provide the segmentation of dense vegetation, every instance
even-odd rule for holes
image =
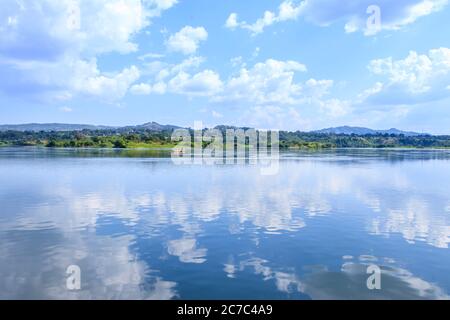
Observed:
[[[313,133],[291,132],[280,132],[280,144],[282,148],[401,148],[450,148],[450,136],[434,136],[428,135],[414,136],[396,135],[392,134],[362,135],[325,134]]]
[[[171,141],[172,130],[161,131],[143,130],[81,130],[83,131],[51,132],[44,131],[36,132],[6,131],[0,132],[0,146],[37,146],[71,148],[91,147],[96,148],[167,148],[172,147],[176,144]],[[397,147],[412,148],[450,148],[450,136],[433,136],[429,135],[413,136],[380,134],[376,135],[354,135],[307,133],[299,132],[280,132],[280,145],[282,149],[293,148],[307,149],[316,148],[393,148]]]
[[[42,131],[38,132],[24,131],[26,132],[14,131],[8,131],[0,132],[0,145],[17,146],[38,146],[68,148],[85,148],[89,147],[104,148],[144,148],[173,147],[174,145],[171,141],[171,132],[168,131],[164,132],[144,131],[138,132],[121,132],[113,130],[84,130],[82,131],[52,132]]]

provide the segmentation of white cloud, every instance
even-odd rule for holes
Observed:
[[[258,57],[260,53],[260,47],[256,47],[252,55],[252,59],[254,59],[258,58]]]
[[[208,34],[204,27],[196,27],[186,26],[178,32],[173,35],[171,35],[167,42],[167,47],[170,51],[179,52],[187,55],[194,54],[197,50],[201,41],[207,40]]]
[[[290,1],[285,1],[280,5],[279,9],[278,20],[281,21],[292,20],[297,19],[301,12],[304,3],[296,4],[292,1],[288,0]]]
[[[420,102],[438,100],[445,98],[449,96],[447,86],[450,81],[450,49],[446,48],[431,49],[427,54],[419,54],[412,50],[405,59],[395,60],[391,57],[383,59],[372,60],[369,65],[369,70],[375,75],[383,77],[383,81],[377,83],[373,88],[369,89],[363,93],[362,97],[369,100],[386,104],[414,104]]]
[[[278,13],[275,13],[269,10],[265,11],[262,17],[252,24],[250,24],[244,21],[240,22],[238,20],[238,15],[235,13],[230,14],[225,24],[226,28],[234,29],[238,27],[249,30],[253,35],[256,35],[263,32],[265,28],[279,22],[290,20],[294,20],[298,18],[301,13],[302,8],[304,4],[303,3],[295,3],[295,1],[289,0],[282,2],[278,9]]]
[[[361,31],[368,36],[374,35],[383,30],[396,30],[413,23],[420,18],[441,10],[447,5],[448,0],[410,0],[400,1],[380,0],[375,2],[371,0],[362,0],[351,2],[344,2],[336,0],[327,1],[326,3],[318,3],[317,1],[305,0],[303,15],[305,19],[321,26],[328,26],[336,22],[341,21],[345,22],[345,31],[348,33]],[[375,12],[367,9],[375,5],[380,9],[381,19],[381,24],[374,28],[368,26],[368,20]]]
[[[9,27],[0,41],[0,46],[4,54],[9,52],[14,54],[13,58],[17,59],[26,54],[25,48],[35,49],[27,54],[33,54],[37,60],[50,59],[61,50],[93,54],[115,51],[122,53],[137,51],[137,44],[132,41],[132,37],[150,24],[150,19],[160,14],[167,5],[160,1],[148,0],[64,0],[60,1],[42,0],[39,5],[28,2],[20,2],[13,0],[5,0],[2,4],[2,13],[0,13],[0,21],[4,21],[4,15],[12,15],[17,22],[14,26]]]
[[[239,26],[238,20],[237,22],[238,17],[236,13],[231,13],[226,22],[225,25],[228,28],[233,29]]]
[[[88,95],[101,97],[107,101],[114,101],[123,98],[132,84],[139,79],[140,75],[139,70],[134,66],[124,69],[120,72],[112,75],[104,75],[98,70],[95,61],[92,61],[88,63],[84,61],[78,61],[75,66],[74,76],[71,80],[70,88],[74,90],[75,92]]]
[[[166,69],[166,70],[159,74],[159,78],[164,78],[164,74],[165,75],[169,76],[180,72],[187,71],[193,69],[197,69],[205,60],[203,57],[193,56],[184,60],[179,64],[173,65],[169,68]]]
[[[320,98],[328,94],[330,89],[333,85],[334,84],[332,80],[322,80],[310,79],[304,84],[303,94],[309,97]]]
[[[133,85],[130,89],[130,92],[135,95],[149,95],[152,91],[152,86],[148,84],[144,83],[139,83],[141,84],[137,84]]]
[[[294,76],[296,72],[306,72],[306,66],[295,61],[281,61],[269,59],[265,62],[257,63],[250,69],[243,67],[240,71],[238,75],[231,78],[227,81],[224,93],[214,99],[217,101],[233,101],[240,102],[244,101],[256,104],[290,104],[295,103],[296,99],[301,94],[302,86],[294,82]]]
[[[152,88],[152,91],[157,94],[163,94],[165,93],[167,89],[167,85],[163,82],[158,82],[154,84]]]
[[[80,95],[92,97],[96,97],[105,102],[113,102],[124,97],[128,89],[140,76],[140,70],[135,66],[131,66],[122,70],[123,71],[105,73],[100,71],[95,58],[87,60],[77,59],[69,56],[59,61],[52,63],[37,61],[23,61],[9,65],[0,65],[5,77],[0,78],[0,88],[7,93],[14,95],[19,95],[23,98],[30,96],[32,98],[38,98],[45,101],[57,102],[61,100],[69,100],[75,96]]]
[[[297,81],[295,76],[307,72],[306,66],[296,61],[281,61],[269,59],[264,62],[256,63],[252,68],[242,67],[238,73],[225,81],[223,90],[211,97],[211,102],[226,106],[231,106],[241,114],[236,121],[243,124],[261,128],[309,128],[311,117],[319,117],[326,119],[341,117],[348,114],[352,110],[349,102],[344,100],[328,98],[334,85],[333,80],[321,80],[311,79],[304,81]]]
[[[334,85],[333,80],[317,80],[312,78],[305,81],[295,81],[296,75],[305,73],[307,69],[305,65],[295,61],[281,61],[273,59],[269,59],[264,62],[260,62],[249,68],[242,64],[242,59],[232,59],[233,63],[241,63],[240,71],[227,79],[222,80],[219,74],[211,70],[196,71],[204,59],[197,57],[190,57],[179,64],[162,66],[153,70],[153,82],[158,83],[164,89],[157,93],[153,84],[139,84],[132,87],[131,91],[135,94],[159,94],[170,93],[195,97],[207,97],[211,104],[240,109],[242,123],[262,127],[281,128],[287,125],[305,128],[311,125],[298,111],[305,110],[326,117],[340,117],[352,111],[350,103],[342,100],[329,98],[330,92]],[[215,111],[211,115],[215,118],[221,118],[223,115]]]
[[[307,69],[304,64],[292,60],[282,61],[271,59],[257,63],[249,68],[243,63],[240,57],[230,60],[234,67],[240,66],[240,71],[226,79],[222,79],[217,72],[210,70],[198,70],[204,59],[200,57],[192,56],[178,64],[170,65],[156,61],[151,63],[151,72],[147,72],[150,77],[148,83],[135,84],[131,89],[132,94],[163,94],[167,93],[183,95],[190,97],[207,97],[211,104],[231,107],[240,109],[242,118],[246,123],[257,126],[276,127],[286,127],[287,123],[303,128],[311,125],[298,111],[308,110],[325,117],[340,117],[352,111],[349,101],[328,98],[335,83],[331,80],[310,78],[309,80],[301,81],[295,79],[298,75],[306,73]],[[224,115],[214,110],[211,115],[215,118],[220,118]],[[161,90],[156,90],[157,86]]]
[[[337,99],[329,99],[325,100],[318,100],[316,101],[318,104],[321,111],[325,114],[333,118],[334,117],[338,117],[346,115],[351,111],[351,105],[349,101]]]
[[[169,9],[178,3],[178,0],[144,0],[144,3],[150,8],[149,12],[152,17],[157,16],[158,16],[164,11]]]
[[[211,96],[221,91],[223,84],[221,80],[219,75],[213,71],[209,70],[205,70],[192,76],[189,74],[183,71],[169,81],[168,84],[169,90],[174,93],[187,95],[194,96]]]
[[[243,57],[241,56],[237,56],[239,57],[234,57],[230,59],[230,64],[231,62],[232,67],[243,66],[244,66],[245,63],[243,61]]]
[[[143,63],[144,66],[142,72],[145,75],[150,76],[155,78],[155,81],[159,82],[167,79],[168,78],[172,77],[182,71],[188,72],[188,71],[197,69],[205,60],[203,57],[193,56],[188,58],[177,64],[170,64],[165,62],[159,61],[153,61],[149,63]]]
[[[276,16],[273,12],[269,11],[265,11],[263,17],[259,19],[253,24],[249,25],[244,22],[242,25],[243,28],[250,30],[253,34],[257,34],[263,32],[264,28],[271,25],[275,22],[277,21]]]
[[[139,95],[160,94],[170,93],[200,96],[209,96],[220,90],[222,84],[219,75],[213,71],[207,70],[198,73],[193,76],[190,74],[198,69],[205,59],[202,57],[192,56],[177,64],[170,64],[159,61],[155,61],[143,65],[145,66],[143,73],[150,78],[149,82],[134,85],[130,90],[133,94]]]
[[[59,1],[43,0],[38,3],[10,0],[3,0],[0,15],[0,72],[9,77],[8,81],[0,79],[0,90],[9,93],[26,92],[20,96],[32,95],[51,100],[62,98],[67,99],[77,94],[102,95],[108,90],[115,89],[108,99],[123,97],[131,82],[137,78],[139,72],[135,66],[131,66],[120,72],[106,73],[99,70],[95,58],[100,54],[115,52],[124,54],[136,51],[139,46],[133,42],[133,37],[150,25],[152,18],[157,17],[177,2],[173,0],[63,0]]]
[[[415,22],[419,18],[441,10],[448,4],[448,0],[407,0],[401,1],[383,0],[379,0],[375,3],[371,0],[344,1],[338,0],[304,0],[300,1],[290,0],[285,0],[280,5],[277,13],[270,11],[265,11],[262,17],[255,22],[251,24],[244,21],[240,22],[236,13],[232,13],[229,17],[226,23],[226,27],[233,29],[238,27],[249,30],[254,35],[261,33],[267,27],[280,22],[291,20],[295,20],[301,16],[306,20],[320,26],[328,26],[336,22],[341,21],[345,23],[345,31],[349,33],[351,32],[362,31],[367,35],[373,35],[382,30],[395,30]],[[374,5],[378,6],[381,11],[381,25],[375,29],[369,28],[367,22],[371,14],[367,9]]]
[[[141,95],[160,94],[165,94],[167,89],[167,85],[163,82],[158,82],[153,85],[146,83],[142,83],[133,85],[130,89],[130,92],[135,95]]]
[[[159,59],[164,58],[165,55],[164,54],[154,53],[148,53],[143,55],[142,55],[138,57],[138,59],[144,61],[148,59]]]

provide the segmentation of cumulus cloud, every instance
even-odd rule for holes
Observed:
[[[190,97],[203,97],[214,111],[211,115],[215,120],[228,116],[228,111],[232,109],[239,112],[239,116],[233,116],[234,120],[240,123],[257,127],[272,128],[311,128],[311,119],[320,115],[321,119],[328,119],[342,117],[351,113],[352,105],[349,101],[333,98],[332,95],[335,85],[333,80],[327,79],[304,78],[308,71],[306,66],[298,61],[269,59],[247,66],[241,57],[234,58],[230,62],[233,68],[237,68],[226,78],[215,70],[200,68],[206,59],[198,56],[191,56],[176,64],[171,64],[158,60],[143,64],[142,71],[144,82],[133,84],[130,90],[131,94],[140,95],[174,94]],[[255,54],[260,50],[256,49]]]
[[[137,44],[132,42],[132,36],[139,32],[150,24],[150,18],[158,15],[165,9],[169,8],[176,1],[138,0],[64,0],[60,1],[48,0],[39,1],[39,5],[34,2],[21,2],[13,0],[5,0],[2,4],[2,11],[0,15],[0,21],[14,21],[14,23],[3,23],[0,27],[1,36],[0,41],[0,51],[2,55],[15,59],[21,59],[50,60],[71,50],[87,53],[101,53],[115,51],[122,53],[126,53],[137,50]]]
[[[136,51],[139,46],[132,41],[134,36],[150,25],[152,19],[175,4],[176,0],[64,0],[60,1],[44,0],[38,3],[10,0],[4,0],[0,14],[0,71],[9,77],[9,81],[0,81],[0,90],[8,93],[22,91],[35,96],[54,98],[68,98],[79,93],[93,95],[101,95],[111,89],[116,90],[111,97],[120,98],[126,93],[130,84],[138,78],[139,72],[135,66],[131,66],[121,71],[105,73],[98,69],[96,57],[101,54],[113,52],[124,54]]]
[[[135,66],[127,67],[120,71],[105,73],[100,71],[98,67],[97,60],[94,58],[87,60],[80,59],[70,56],[56,62],[24,61],[10,65],[0,65],[0,68],[3,72],[4,77],[0,78],[0,88],[4,91],[11,94],[19,94],[23,97],[28,95],[36,98],[54,101],[68,100],[77,95],[98,98],[106,102],[113,102],[123,97],[127,93],[129,86],[137,80],[140,76],[140,70]]]
[[[171,76],[172,75],[177,74],[181,72],[186,72],[190,70],[194,70],[199,68],[200,66],[205,60],[203,57],[193,56],[183,60],[181,63],[177,64],[170,65],[167,67],[159,71],[157,78],[159,79],[163,79]]]
[[[215,72],[211,70],[205,70],[192,76],[185,72],[181,72],[176,76],[169,81],[168,85],[171,92],[180,94],[184,94],[194,96],[211,96],[221,91],[223,84],[221,80],[219,75]]]
[[[144,61],[154,59],[159,59],[164,58],[164,54],[156,53],[149,53],[142,55],[138,57],[139,60]]]
[[[139,70],[134,66],[125,69],[118,73],[109,76],[101,74],[94,62],[87,63],[83,61],[78,61],[72,87],[77,92],[88,94],[88,95],[104,97],[106,99],[118,100],[126,94],[130,85],[140,78]]]
[[[240,116],[239,122],[244,124],[261,128],[306,128],[311,126],[306,116],[316,115],[325,118],[332,118],[344,116],[351,111],[351,105],[348,101],[330,98],[331,91],[334,86],[334,81],[326,79],[311,79],[304,81],[296,79],[307,72],[306,66],[296,61],[281,61],[273,59],[269,59],[265,61],[257,63],[251,68],[243,66],[237,74],[224,81],[224,89],[210,99],[214,103],[244,109]]]
[[[328,26],[337,22],[343,22],[345,25],[345,31],[349,33],[358,31],[362,31],[367,35],[373,35],[382,30],[396,30],[413,23],[420,18],[441,10],[448,4],[448,0],[408,0],[400,1],[380,0],[375,3],[371,0],[344,1],[336,0],[305,0],[299,1],[289,0],[285,0],[280,5],[277,12],[265,11],[262,17],[257,20],[253,23],[248,23],[244,21],[240,22],[236,13],[232,13],[229,17],[226,23],[226,27],[233,29],[238,27],[249,30],[253,35],[263,32],[265,28],[279,22],[291,20],[295,20],[299,17],[303,17],[307,21],[320,26]],[[368,20],[376,11],[367,9],[374,8],[373,5],[380,9],[381,17],[381,24],[375,28],[368,24]]]
[[[142,83],[133,85],[130,89],[130,92],[135,95],[139,95],[160,94],[165,94],[167,89],[167,85],[163,82],[158,82],[152,85],[147,83]]]
[[[130,91],[134,94],[139,95],[160,94],[171,93],[190,96],[212,96],[221,90],[223,85],[219,74],[211,70],[197,71],[205,59],[201,57],[193,56],[184,60],[178,64],[169,64],[159,61],[154,62],[146,65],[146,75],[150,77],[149,83],[144,83],[133,85]]]
[[[429,15],[444,8],[447,4],[449,0],[412,0],[398,1],[380,0],[375,3],[370,0],[362,0],[350,2],[344,2],[336,0],[328,1],[318,1],[304,0],[303,14],[305,19],[319,25],[327,26],[339,21],[343,21],[347,32],[363,31],[367,35],[372,35],[382,30],[396,30],[401,28],[414,22],[421,17]],[[375,4],[380,9],[381,17],[381,24],[378,28],[372,29],[367,23],[369,18],[375,11],[367,9]]]
[[[257,63],[249,69],[243,64],[238,73],[227,79],[222,80],[219,74],[212,70],[196,71],[204,60],[200,57],[191,57],[178,64],[168,65],[158,62],[153,63],[151,75],[155,83],[166,84],[167,92],[192,96],[209,96],[212,103],[219,103],[251,105],[292,105],[304,103],[314,103],[326,97],[333,86],[333,80],[320,80],[312,79],[302,82],[295,82],[295,74],[304,73],[308,70],[305,65],[293,60],[283,61],[272,59]],[[148,94],[155,93],[151,84],[137,84],[132,87],[131,91],[136,94]]]
[[[174,5],[178,3],[178,0],[144,0],[144,1],[149,8],[149,12],[150,16],[154,17],[155,16],[159,16],[163,12],[161,11],[167,10],[174,6]]]
[[[131,93],[137,95],[147,95],[151,93],[152,93],[152,87],[150,84],[144,83],[139,83],[141,84],[136,84],[131,87],[130,90]]]
[[[207,31],[202,27],[197,27],[185,26],[178,32],[170,36],[167,42],[167,48],[171,51],[180,52],[186,55],[193,54],[197,51],[200,41],[206,41],[208,37]]]
[[[225,24],[226,28],[234,29],[238,27],[248,30],[254,35],[258,34],[263,32],[265,28],[274,24],[275,23],[288,20],[293,20],[297,19],[301,12],[302,7],[304,3],[297,4],[290,0],[285,1],[279,6],[278,13],[273,12],[268,10],[264,12],[263,16],[255,22],[251,24],[244,21],[239,22],[237,13],[231,13],[228,18]]]
[[[269,127],[285,127],[289,123],[304,127],[310,126],[297,109],[308,109],[313,112],[329,117],[339,117],[345,115],[351,111],[351,104],[347,101],[329,98],[335,82],[327,79],[318,79],[310,78],[304,81],[300,81],[295,78],[307,72],[307,67],[302,63],[291,60],[284,61],[272,59],[256,63],[250,67],[240,63],[235,63],[234,68],[240,64],[239,70],[228,78],[224,79],[216,72],[212,70],[198,70],[204,59],[199,57],[191,57],[175,65],[169,65],[158,62],[153,63],[150,83],[137,84],[130,89],[133,94],[157,94],[170,93],[194,97],[207,97],[209,102],[216,106],[240,108],[241,112],[239,121],[251,125]],[[211,115],[216,119],[223,117],[223,113],[216,111]],[[153,88],[156,84],[165,89],[158,92]]]
[[[227,20],[225,24],[225,27],[232,29],[238,27],[239,25],[238,21],[238,17],[236,13],[231,13]]]
[[[412,51],[403,59],[395,60],[392,57],[381,59],[372,60],[368,67],[371,73],[382,78],[382,81],[377,82],[373,87],[365,91],[362,96],[363,100],[374,103],[387,104],[414,104],[422,102],[440,100],[449,97],[450,93],[447,89],[448,84],[450,81],[450,49],[445,48],[430,49],[428,53],[422,54]]]
[[[242,67],[237,75],[230,78],[227,82],[223,94],[215,98],[216,101],[249,102],[257,105],[280,104],[292,104],[296,103],[303,92],[302,84],[294,82],[295,73],[300,72],[306,72],[306,66],[296,61],[282,61],[269,59],[264,62],[257,63],[251,68]]]

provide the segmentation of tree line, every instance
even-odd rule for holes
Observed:
[[[38,132],[30,131],[6,131],[0,132],[0,146],[33,146],[67,148],[166,148],[173,147],[176,143],[171,140],[172,131],[131,130],[127,131],[119,130],[83,130],[81,131],[42,131]],[[280,131],[280,149],[312,149],[349,148],[450,148],[450,136],[438,136],[426,135],[412,136],[388,134],[366,135],[356,135],[312,133]]]

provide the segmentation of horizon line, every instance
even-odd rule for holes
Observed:
[[[159,122],[154,121],[150,121],[139,124],[115,125],[100,124],[80,123],[54,122],[36,122],[14,123],[8,123],[0,124],[0,126],[14,126],[37,125],[70,125],[103,127],[116,128],[134,127],[141,126],[147,124],[154,123],[163,126],[173,126],[181,128],[192,128],[192,126],[187,126],[172,124],[163,124]],[[394,127],[383,129],[378,128],[376,129],[359,125],[337,125],[335,126],[322,128],[320,129],[313,129],[305,131],[298,129],[293,130],[285,129],[277,129],[278,131],[295,132],[299,131],[309,133],[328,129],[351,128],[366,129],[374,131],[383,131],[396,130],[401,131],[407,133],[413,133],[427,135],[433,135],[437,136],[442,135],[450,135],[450,133],[434,134],[429,133],[423,130],[417,130],[413,129],[409,130],[400,129],[396,127]],[[206,129],[220,126],[242,128],[253,128],[259,130],[263,129],[258,129],[251,126],[246,126],[226,124],[218,124],[211,127],[205,126],[204,129]]]

